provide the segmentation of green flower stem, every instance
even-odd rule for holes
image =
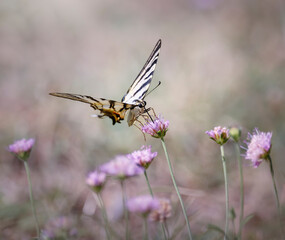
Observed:
[[[242,230],[243,226],[244,208],[244,188],[243,171],[241,157],[240,152],[240,148],[238,142],[235,141],[235,145],[238,162],[239,171],[240,179],[240,209],[239,226],[238,239],[242,239]]]
[[[124,180],[121,180],[122,194],[123,208],[124,212],[125,224],[126,229],[125,234],[125,240],[128,240],[129,238],[129,228],[128,224],[129,226],[128,220],[129,222],[128,217],[129,219],[128,215],[128,211],[126,205],[126,192],[125,187]]]
[[[275,196],[277,208],[280,215],[280,205],[278,193],[277,189],[274,175],[274,171],[271,156],[270,158],[270,154],[268,157],[270,166],[270,170],[273,184]]]
[[[171,176],[173,183],[175,189],[179,199],[182,209],[185,218],[186,224],[187,222],[187,226],[189,237],[189,239],[192,240],[192,236],[189,222],[185,208],[183,201],[178,188],[176,183],[172,167],[169,157],[166,147],[165,142],[163,137],[161,137],[161,139],[162,145],[164,150],[168,165]]]
[[[105,230],[107,238],[109,240],[111,239],[109,231],[109,224],[106,210],[104,204],[102,197],[100,193],[97,193],[98,198],[100,206],[102,212],[102,216],[104,221],[105,226]]]
[[[226,163],[225,158],[223,145],[220,146],[222,160],[224,176],[225,185],[225,189],[226,205],[226,219],[225,230],[225,234],[224,239],[226,240],[228,235],[228,226],[229,210],[229,203],[228,186],[227,174]]]
[[[273,185],[275,196],[276,203],[279,219],[280,230],[282,239],[284,238],[284,232],[281,220],[281,214],[280,203],[277,189],[274,175],[274,172],[272,160],[270,156],[271,155],[268,155],[269,165],[270,165],[270,169]]]
[[[233,231],[233,236],[236,236],[236,230],[235,223],[235,219],[233,218],[231,218],[232,225]]]
[[[145,177],[148,187],[150,193],[153,198],[154,196],[151,188],[147,174],[147,172],[145,168],[144,173]],[[164,225],[164,223],[161,223],[162,230],[163,234],[165,240],[167,239],[165,230]]]
[[[143,232],[144,238],[142,239],[147,240],[148,240],[148,226],[147,217],[143,217],[144,220],[143,229],[144,234]]]
[[[154,196],[151,188],[147,174],[146,169],[144,169],[144,173],[145,177],[148,187],[150,193],[152,197]]]
[[[36,211],[34,203],[33,195],[32,191],[32,187],[31,183],[30,174],[28,163],[27,161],[23,161],[24,163],[25,168],[27,176],[29,189],[29,193],[30,201],[31,205],[34,218],[36,226],[37,236],[38,239],[40,239],[40,231],[39,224]]]
[[[168,237],[169,235],[167,227],[166,222],[165,222],[161,223],[161,224],[163,235],[165,240],[166,240],[170,237]]]

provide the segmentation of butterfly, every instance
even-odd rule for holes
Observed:
[[[146,103],[144,100],[150,86],[157,63],[161,46],[161,40],[158,40],[154,48],[142,69],[122,99],[121,102],[102,98],[94,98],[90,96],[77,94],[63,93],[49,93],[50,95],[58,97],[65,98],[86,103],[90,104],[93,109],[97,110],[101,113],[95,116],[101,118],[108,117],[112,120],[112,124],[120,123],[125,117],[127,111],[129,111],[127,121],[129,126],[133,125],[137,118],[148,111],[145,107]]]

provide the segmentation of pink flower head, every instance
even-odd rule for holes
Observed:
[[[30,154],[32,148],[35,142],[35,140],[34,139],[30,139],[26,140],[27,139],[22,139],[14,142],[13,144],[9,145],[9,146],[8,150],[12,153],[13,153],[20,159],[25,161],[26,160],[27,160]]]
[[[106,181],[106,174],[104,172],[100,172],[95,170],[96,171],[92,171],[94,172],[89,173],[86,179],[86,184],[92,188],[96,193],[100,192],[102,188]]]
[[[204,133],[208,134],[209,137],[217,143],[221,145],[222,145],[227,142],[230,136],[229,133],[229,129],[225,127],[221,128],[223,127],[217,126],[219,127],[215,127],[214,130],[207,131]]]
[[[151,215],[150,213],[149,218],[151,221],[162,222],[166,221],[167,218],[171,217],[171,212],[172,208],[169,200],[164,198],[160,198],[162,199],[159,199],[159,208],[151,212]]]
[[[157,138],[163,138],[168,130],[169,122],[167,119],[166,122],[160,114],[159,116],[152,120],[152,119],[147,120],[146,124],[141,127],[142,132],[149,134],[154,137]]]
[[[144,196],[140,196],[133,198],[129,199],[127,203],[128,210],[131,212],[142,214],[143,216],[147,216],[150,212],[159,208],[159,200],[149,195],[142,195]]]
[[[141,150],[139,150],[135,151],[128,155],[128,157],[134,161],[137,165],[142,167],[145,169],[147,169],[153,160],[157,155],[157,152],[151,152],[151,146],[142,146]]]
[[[101,171],[109,175],[117,177],[122,180],[129,177],[136,176],[143,173],[144,169],[136,165],[136,163],[125,155],[120,155],[116,157],[115,158],[115,159],[102,165],[100,168]]]
[[[259,166],[263,160],[267,160],[269,156],[272,144],[271,145],[272,132],[261,132],[256,128],[253,133],[253,134],[248,133],[248,141],[244,141],[247,145],[247,150],[245,155],[245,159],[250,160],[251,160],[253,168],[254,167],[255,168]]]

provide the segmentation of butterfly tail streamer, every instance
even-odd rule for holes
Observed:
[[[79,101],[90,104],[98,103],[98,100],[95,99],[89,96],[82,95],[78,94],[62,93],[48,93],[53,96],[54,96],[68,99],[76,101]]]

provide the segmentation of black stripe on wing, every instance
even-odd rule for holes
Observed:
[[[156,44],[148,59],[140,72],[122,99],[122,103],[123,102],[131,104],[137,104],[137,103],[142,101],[144,98],[149,88],[153,75],[158,59],[161,46],[161,40],[159,40]]]

